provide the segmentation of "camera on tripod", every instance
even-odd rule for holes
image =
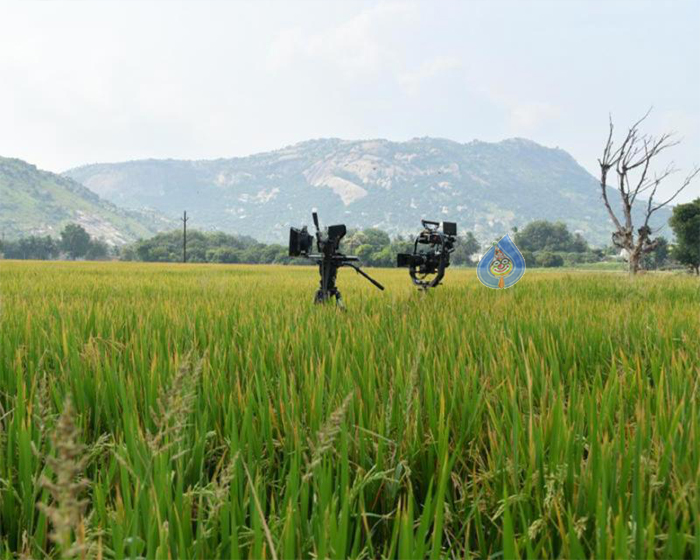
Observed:
[[[457,233],[456,223],[450,222],[442,222],[442,231],[440,231],[441,223],[422,219],[423,229],[415,240],[413,253],[401,253],[397,255],[397,266],[408,268],[413,283],[421,289],[425,289],[439,285],[450,262],[450,255],[453,251]]]
[[[313,212],[314,223],[317,225],[318,248],[319,252],[323,254],[329,253],[332,254],[337,252],[339,248],[340,242],[347,232],[345,224],[331,225],[323,231],[318,230],[318,220],[316,212]],[[299,229],[290,227],[289,256],[308,256],[312,250],[313,242],[313,237],[308,231],[306,225]],[[357,259],[357,257],[348,257],[350,258]]]
[[[340,243],[347,231],[345,224],[332,225],[322,231],[319,225],[317,212],[313,210],[312,215],[316,231],[316,244],[318,253],[312,253],[313,245],[313,236],[308,232],[307,227],[290,229],[289,256],[303,256],[312,260],[318,264],[321,278],[319,287],[314,298],[314,303],[324,303],[332,297],[336,297],[336,303],[340,308],[344,307],[340,292],[335,285],[336,281],[338,268],[345,266],[351,267],[382,291],[384,287],[360,269],[360,264],[354,264],[360,260],[357,256],[345,255],[339,251]]]

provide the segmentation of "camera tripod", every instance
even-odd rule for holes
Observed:
[[[322,259],[319,263],[320,281],[320,285],[314,297],[314,304],[325,303],[333,297],[335,297],[337,307],[344,310],[345,306],[340,292],[336,285],[338,265],[331,260],[330,262],[326,259]]]
[[[325,303],[333,297],[335,297],[337,307],[344,310],[345,306],[340,292],[336,285],[336,281],[338,269],[343,266],[347,266],[352,268],[378,288],[384,290],[383,286],[368,275],[353,263],[359,260],[358,257],[345,255],[338,253],[330,255],[309,255],[319,263],[320,283],[319,288],[314,297],[314,303]]]
[[[316,228],[316,242],[318,253],[311,253],[313,238],[308,232],[306,226],[300,229],[290,228],[289,256],[303,256],[318,264],[321,278],[319,289],[315,292],[314,303],[325,303],[335,296],[337,308],[345,309],[340,292],[336,286],[337,272],[340,267],[349,266],[381,290],[385,290],[383,286],[360,269],[359,258],[339,252],[339,247],[341,240],[346,234],[346,228],[345,224],[332,225],[322,231],[319,226],[318,216],[315,209],[312,214],[314,224]]]

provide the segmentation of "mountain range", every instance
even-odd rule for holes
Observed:
[[[0,230],[9,237],[33,234],[56,236],[67,222],[80,222],[92,235],[117,245],[150,236],[159,231],[176,228],[184,209],[190,217],[189,227],[248,235],[263,241],[286,242],[288,227],[309,224],[312,207],[318,209],[323,224],[346,223],[349,228],[378,227],[392,234],[416,234],[422,218],[457,222],[460,231],[470,230],[484,243],[536,219],[561,220],[596,246],[610,243],[611,224],[601,201],[598,181],[562,149],[544,147],[530,140],[515,138],[493,143],[474,141],[464,144],[437,138],[417,138],[402,143],[383,140],[352,141],[337,139],[308,140],[279,150],[244,157],[210,160],[143,160],[85,165],[56,175],[17,159],[0,158]],[[665,226],[670,215],[669,207],[657,212],[652,227]]]
[[[70,178],[37,169],[35,166],[18,159],[0,157],[0,227],[3,237],[13,238],[29,235],[50,235],[57,238],[63,226],[71,222],[81,224],[92,236],[100,238],[113,245],[120,245],[142,237],[149,237],[158,231],[174,227],[174,222],[156,212],[123,209],[104,199]]]
[[[245,234],[264,241],[284,242],[289,227],[309,223],[311,208],[317,208],[324,224],[343,222],[352,227],[378,227],[392,234],[414,234],[420,227],[421,218],[456,221],[460,230],[472,230],[481,241],[489,241],[536,219],[561,220],[596,246],[610,243],[611,224],[601,201],[598,181],[562,149],[545,147],[527,139],[515,138],[493,143],[474,141],[465,144],[438,138],[417,138],[404,142],[381,140],[352,141],[337,139],[308,140],[279,150],[244,157],[210,160],[144,160],[86,165],[64,173],[114,204],[134,210],[159,212],[174,220],[187,209],[191,227]],[[658,211],[653,227],[666,224],[671,211]]]

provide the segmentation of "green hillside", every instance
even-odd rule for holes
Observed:
[[[72,179],[38,169],[34,166],[21,160],[0,157],[0,231],[8,240],[32,234],[57,236],[64,225],[70,222],[80,223],[93,237],[101,238],[112,245],[120,245],[142,237],[149,237],[158,231],[171,227],[174,223],[158,214],[122,209],[105,200]]]

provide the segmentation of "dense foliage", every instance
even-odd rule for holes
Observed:
[[[90,246],[91,237],[82,226],[75,224],[68,224],[61,233],[61,245],[70,258],[74,259],[84,257],[87,253]]]
[[[669,222],[676,236],[677,242],[673,252],[675,258],[681,263],[695,271],[695,274],[700,275],[700,197],[694,201],[686,204],[679,204],[673,209],[673,214]]]
[[[659,236],[655,240],[657,244],[653,250],[643,255],[642,262],[642,268],[647,270],[660,269],[665,267],[670,264],[672,260],[671,247],[667,239],[663,236]]]
[[[583,253],[589,250],[588,242],[578,233],[572,234],[563,222],[557,222],[553,223],[545,220],[537,220],[528,224],[521,230],[516,231],[514,241],[521,251],[526,250],[534,252],[542,251]]]
[[[187,234],[187,261],[194,263],[210,262],[219,263],[259,263],[262,258],[264,262],[272,263],[287,256],[287,249],[280,245],[266,246],[249,237],[225,234],[221,232],[203,232],[191,229]],[[141,240],[121,250],[121,258],[125,260],[138,260],[148,262],[181,262],[183,258],[183,233],[179,230],[161,233],[153,237],[145,240]]]
[[[0,241],[0,252],[5,259],[11,259],[52,260],[58,258],[60,254],[60,243],[49,235],[45,236],[31,236],[17,240],[6,240]]]
[[[606,252],[600,249],[592,249],[579,233],[572,234],[563,222],[554,223],[544,220],[537,220],[528,224],[521,230],[515,229],[514,241],[522,253],[528,267],[549,267],[575,266],[586,263],[593,263],[602,261],[606,256]]]
[[[0,255],[7,259],[36,260],[53,260],[62,256],[69,259],[103,260],[109,256],[109,247],[105,242],[99,239],[92,238],[84,228],[77,224],[70,223],[65,226],[60,235],[60,239],[56,240],[50,236],[31,236],[14,240],[4,240],[0,242]]]
[[[428,294],[418,293],[402,270],[375,271],[388,290],[381,293],[351,271],[339,273],[348,313],[310,304],[318,275],[307,267],[282,267],[12,262],[0,267],[3,302],[0,333],[0,558],[148,558],[699,558],[700,401],[697,397],[700,351],[697,279],[686,276],[648,276],[631,279],[624,274],[529,272],[512,290],[490,290],[480,285],[472,271],[452,270],[443,286]]]

